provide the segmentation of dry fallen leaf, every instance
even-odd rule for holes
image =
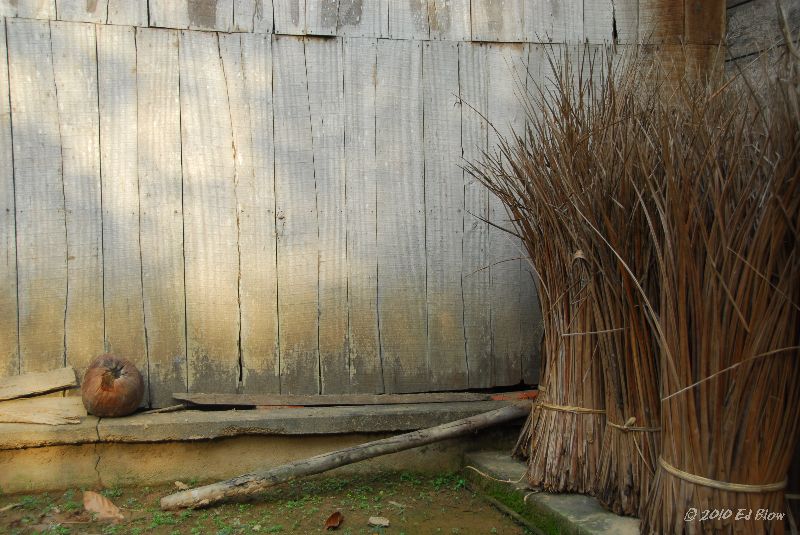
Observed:
[[[90,491],[84,491],[83,496],[83,503],[86,511],[97,514],[97,518],[101,520],[107,519],[116,520],[124,520],[124,517],[119,508],[108,499],[100,494]]]
[[[174,484],[175,487],[180,490],[187,490],[190,488],[189,485],[186,484],[180,481],[175,481]]]
[[[335,530],[340,526],[344,519],[343,515],[339,511],[335,511],[337,512],[332,513],[325,522],[324,526],[326,530]]]
[[[390,527],[390,522],[388,518],[382,517],[369,517],[368,522],[369,526],[380,527]]]

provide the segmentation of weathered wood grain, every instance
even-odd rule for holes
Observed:
[[[243,35],[219,35],[231,110],[236,171],[236,193],[239,234],[240,269],[239,290],[241,324],[240,333],[242,376],[242,387],[244,392],[279,392],[277,295],[273,151],[272,101],[272,58],[270,36],[255,34]]]
[[[310,35],[336,35],[338,20],[339,0],[306,0],[306,32]]]
[[[148,363],[143,302],[140,233],[140,212],[138,167],[137,48],[135,31],[131,26],[98,26],[97,39],[100,110],[100,149],[103,180],[102,195],[102,225],[104,270],[103,275],[106,351],[127,358],[135,364],[148,385]],[[149,394],[146,388],[143,403],[147,404]]]
[[[306,2],[314,0],[273,0],[273,12],[275,33],[286,35],[304,35],[306,32]]]
[[[39,19],[54,20],[56,17],[56,0],[0,0],[0,16],[25,18],[32,19]]]
[[[64,366],[65,336],[64,328],[67,291],[67,243],[61,155],[61,144],[48,22],[6,18],[9,64],[15,185],[19,316],[20,373],[49,370]]]
[[[381,349],[384,366],[384,381],[387,392],[409,392],[427,390],[429,383],[430,368],[427,358],[424,174],[422,95],[422,51],[420,42],[407,40],[383,40],[378,43],[376,102],[376,150],[379,178],[377,189],[378,302]]]
[[[149,389],[151,406],[165,406],[172,402],[171,392],[187,390],[187,369],[184,268],[183,214],[179,85],[179,31],[141,28],[137,32],[137,132],[140,217],[140,235],[143,301],[149,366]]]
[[[321,393],[326,394],[349,392],[348,318],[348,298],[346,244],[347,233],[345,187],[344,130],[343,60],[341,39],[306,39],[306,63],[314,161],[315,180],[317,187],[319,231],[319,338]]]
[[[684,31],[685,21],[685,0],[639,0],[639,40],[647,44],[668,43],[672,44],[681,42],[685,35]]]
[[[688,44],[712,45],[721,43],[724,38],[726,23],[726,0],[685,0],[685,39]]]
[[[383,392],[383,387],[378,328],[377,299],[377,236],[376,189],[378,180],[375,148],[375,92],[377,80],[377,40],[365,38],[345,38],[343,54],[345,125],[345,148],[347,247],[348,324],[350,392]]]
[[[93,358],[104,352],[104,321],[103,298],[104,293],[103,218],[101,213],[100,136],[98,108],[98,81],[95,28],[92,24],[54,21],[50,23],[63,167],[63,192],[65,205],[67,246],[67,305],[64,327],[66,331],[66,362],[75,368],[81,377]]]
[[[530,3],[523,0],[471,0],[471,28],[472,40],[479,41],[490,41],[513,42],[523,41],[525,37],[525,14],[526,4]]]
[[[41,394],[74,387],[78,385],[76,377],[75,371],[71,366],[50,371],[24,374],[0,379],[0,400],[7,400],[27,396]]]
[[[728,57],[733,60],[754,54],[785,42],[783,34],[780,28],[778,15],[775,2],[771,0],[754,0],[727,10],[727,45]],[[800,32],[800,3],[792,0],[781,0],[781,6],[787,17],[788,26],[795,36]]]
[[[590,2],[584,2],[583,8],[584,35],[588,43],[611,43],[615,37],[615,32],[617,25],[615,9],[616,0],[594,0]]]
[[[16,233],[11,118],[9,95],[8,62],[4,60],[0,62],[0,310],[4,311],[0,317],[0,377],[19,374],[19,350],[17,324],[18,318]],[[8,58],[6,43],[5,23],[0,25],[0,58]]]
[[[339,0],[337,34],[341,36],[364,37],[385,37],[389,35],[388,22],[388,0]]]
[[[149,0],[149,6],[150,26],[183,29],[215,30],[229,33],[233,28],[233,0]]]
[[[430,29],[430,39],[436,39],[458,41],[469,41],[471,37],[471,23],[470,0],[428,0],[428,14]]]
[[[273,0],[255,0],[253,23],[253,31],[257,33],[272,33],[274,30],[274,17]]]
[[[519,382],[521,378],[521,361],[522,355],[520,325],[520,295],[521,263],[519,259],[523,254],[520,240],[502,229],[514,230],[504,206],[494,195],[489,196],[489,218],[495,226],[489,228],[489,269],[491,284],[492,341],[494,364],[494,385],[507,385]],[[488,51],[489,79],[489,96],[488,117],[492,127],[489,132],[489,148],[494,152],[500,136],[507,137],[524,126],[524,119],[518,97],[519,92],[525,81],[523,62],[525,48],[521,45],[490,45]]]
[[[107,24],[138,26],[143,27],[148,26],[148,0],[107,0],[108,4],[107,13]]]
[[[430,34],[430,29],[428,19],[428,0],[405,0],[401,1],[389,1],[389,37],[392,39],[411,39],[424,40],[429,38]]]
[[[221,64],[217,36],[211,33],[183,31],[180,43],[180,88],[184,207],[184,237],[188,367],[189,391],[236,392],[239,381],[239,306],[238,299],[239,259],[234,180],[235,173],[231,124],[225,75]]]
[[[492,385],[493,367],[491,340],[491,313],[489,268],[488,264],[489,226],[485,221],[488,217],[488,190],[466,170],[463,174],[464,187],[463,241],[462,245],[461,272],[464,308],[464,324],[469,388],[484,388]],[[485,119],[488,114],[488,78],[487,45],[475,43],[459,43],[459,92],[462,118],[461,133],[464,164],[478,161],[488,148],[488,125]]]
[[[62,21],[90,22],[97,23],[105,23],[107,19],[108,0],[56,0],[56,7],[58,19]]]
[[[314,173],[314,159],[303,39],[291,37],[275,37],[273,41],[273,82],[275,145],[275,181],[277,220],[277,248],[280,344],[281,393],[296,394],[319,393],[319,316],[318,312],[319,264],[319,239],[317,195]]]
[[[353,405],[357,406],[370,405],[473,402],[493,400],[493,396],[488,394],[457,392],[450,393],[394,394],[377,394],[301,395],[239,394],[189,394],[177,393],[173,396],[176,400],[185,401],[196,405],[259,406],[340,406]]]
[[[464,317],[461,272],[463,232],[464,188],[461,166],[461,109],[459,101],[459,57],[457,44],[452,42],[430,41],[423,45],[424,152],[426,221],[427,325],[427,349],[430,366],[431,389],[454,390],[468,387],[468,378],[464,336]]]
[[[80,419],[87,416],[87,414],[80,397],[46,397],[0,402],[0,423],[25,423],[55,425],[72,424],[80,423]]]
[[[524,21],[525,27],[525,34],[529,42],[574,43],[584,42],[584,3],[580,0],[532,0],[525,3]],[[591,5],[596,6],[594,0]]]

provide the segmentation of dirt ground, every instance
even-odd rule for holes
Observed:
[[[0,495],[0,533],[12,535],[34,533],[61,534],[164,534],[217,535],[281,533],[290,534],[329,533],[324,527],[325,520],[337,510],[345,517],[339,529],[330,533],[357,534],[524,534],[528,532],[467,489],[463,478],[457,474],[430,476],[403,472],[356,476],[348,478],[328,477],[294,482],[273,490],[248,503],[227,504],[209,509],[171,513],[159,511],[158,502],[161,497],[178,489],[166,486],[149,488],[69,489],[65,491],[28,495]],[[95,490],[107,497],[122,510],[126,520],[118,523],[96,520],[82,508],[83,490]],[[388,528],[367,526],[370,516],[383,516],[391,522]],[[198,481],[184,481],[190,485],[197,485]]]

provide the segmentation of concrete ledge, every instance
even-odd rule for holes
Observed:
[[[32,424],[0,424],[0,450],[29,448],[49,446],[103,443],[130,443],[196,441],[248,435],[318,435],[364,433],[386,433],[408,431],[434,426],[496,409],[506,405],[503,401],[360,406],[356,407],[322,407],[261,410],[199,411],[194,410],[168,413],[132,415],[128,417],[99,419],[91,416],[76,425],[51,426]]]
[[[465,454],[465,463],[500,481],[487,478],[470,469],[465,468],[465,474],[472,487],[538,534],[587,535],[639,535],[639,519],[619,516],[602,508],[595,499],[587,496],[571,494],[556,495],[541,492],[533,493],[528,489],[522,477],[525,472],[525,464],[511,458],[506,452],[490,451]]]

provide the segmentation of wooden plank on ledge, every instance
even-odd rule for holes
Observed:
[[[4,378],[0,380],[0,401],[38,394],[42,394],[50,392],[74,387],[78,384],[76,378],[75,371],[71,366],[47,372],[31,373]]]
[[[376,394],[310,395],[235,394],[195,393],[190,394],[182,393],[173,394],[174,399],[196,405],[262,406],[330,406],[353,405],[381,405],[404,404],[468,402],[500,400],[532,399],[537,391],[521,391],[496,394],[461,392],[401,394]]]
[[[80,419],[87,416],[81,397],[48,397],[46,398],[24,399],[0,403],[0,423],[29,423],[53,425],[72,424],[80,424]]]

